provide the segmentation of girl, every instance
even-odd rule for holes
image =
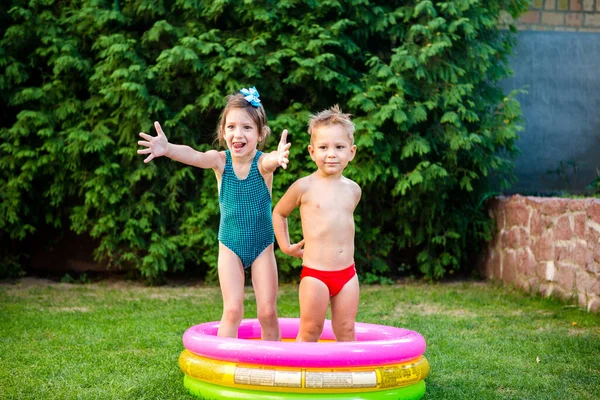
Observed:
[[[244,314],[244,269],[251,267],[251,276],[257,304],[257,316],[261,326],[263,340],[281,340],[276,306],[278,278],[274,249],[274,236],[271,209],[271,190],[274,170],[279,166],[286,169],[288,162],[290,144],[286,143],[287,130],[283,131],[276,151],[264,153],[256,148],[263,148],[265,140],[270,133],[265,112],[255,87],[229,96],[217,126],[217,138],[222,146],[224,142],[228,150],[199,152],[188,146],[169,143],[159,123],[155,121],[156,137],[141,132],[138,144],[147,148],[138,149],[138,154],[149,154],[144,162],[148,162],[157,157],[166,156],[174,160],[201,168],[211,168],[215,173],[218,185],[220,210],[218,273],[223,300],[223,314],[219,325],[218,336],[237,337],[238,329]]]

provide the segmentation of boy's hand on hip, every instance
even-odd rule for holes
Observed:
[[[285,128],[282,133],[280,141],[278,145],[277,152],[278,152],[277,157],[278,164],[284,169],[286,169],[289,162],[289,150],[291,146],[291,143],[286,143],[287,139],[288,132]]]
[[[137,154],[150,154],[144,161],[146,163],[150,162],[153,159],[165,155],[167,152],[168,146],[168,142],[167,138],[162,129],[158,121],[155,121],[154,125],[157,132],[157,136],[153,137],[143,132],[140,132],[139,135],[146,140],[142,141],[143,140],[138,141],[138,145],[145,146],[146,148],[137,150]]]
[[[288,249],[286,253],[287,254],[294,257],[301,258],[303,257],[303,248],[305,241],[303,238],[301,241],[295,244],[291,244]]]

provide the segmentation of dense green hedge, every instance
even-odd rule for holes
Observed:
[[[514,44],[514,31],[497,29],[497,19],[502,8],[516,17],[527,8],[528,0],[386,1],[154,1],[16,1],[0,13],[0,92],[1,100],[0,185],[0,231],[4,274],[16,265],[26,265],[29,240],[41,232],[51,232],[54,241],[67,229],[99,239],[95,255],[115,267],[135,266],[150,280],[180,269],[213,275],[216,267],[218,211],[214,174],[161,158],[145,166],[137,152],[138,131],[152,131],[152,121],[160,120],[170,140],[205,150],[211,148],[217,118],[225,95],[243,87],[257,85],[276,137],[283,128],[291,130],[292,160],[288,171],[277,170],[274,181],[275,202],[293,180],[314,170],[306,151],[308,115],[337,103],[356,117],[358,153],[347,174],[364,188],[357,215],[357,267],[367,282],[402,273],[417,273],[435,279],[457,270],[469,270],[482,242],[490,237],[491,222],[481,205],[489,194],[488,179],[497,170],[500,183],[509,179],[520,117],[519,104],[496,85],[510,71],[506,61]],[[290,269],[298,262],[280,254],[278,258],[283,277],[297,274]],[[292,220],[292,239],[300,237],[300,225]]]

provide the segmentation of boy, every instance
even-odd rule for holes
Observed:
[[[353,135],[355,129],[349,114],[343,114],[338,105],[310,117],[308,133],[312,136],[307,150],[318,168],[315,172],[294,182],[278,203],[273,212],[273,222],[276,239],[281,250],[288,255],[303,259],[303,266],[299,291],[300,313],[301,317],[297,341],[317,341],[321,335],[328,306],[331,300],[332,328],[337,341],[355,341],[354,325],[358,308],[359,296],[359,284],[354,264],[354,240],[355,230],[353,213],[361,197],[361,189],[356,183],[342,175],[345,168],[354,157],[356,152]],[[290,244],[287,217],[296,207],[300,207],[303,240],[295,244]]]

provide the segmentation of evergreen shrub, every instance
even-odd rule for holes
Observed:
[[[33,0],[13,1],[0,12],[0,235],[3,259],[12,265],[28,253],[32,239],[41,237],[48,247],[69,230],[97,239],[96,258],[115,268],[134,267],[149,280],[157,280],[167,272],[184,270],[214,278],[217,251],[218,207],[214,174],[161,158],[145,165],[136,153],[139,131],[153,132],[152,121],[160,120],[170,141],[203,150],[212,149],[216,123],[225,95],[254,84],[260,92],[276,139],[285,127],[293,146],[289,169],[276,171],[272,193],[275,202],[294,180],[315,170],[307,152],[307,116],[338,103],[355,117],[358,152],[346,173],[364,189],[357,214],[356,255],[358,271],[367,282],[381,281],[399,274],[414,274],[436,279],[459,270],[470,271],[481,244],[491,236],[492,222],[482,205],[490,194],[487,184],[492,174],[499,173],[499,182],[509,183],[521,111],[512,94],[504,94],[497,83],[511,72],[507,61],[515,42],[515,28],[499,29],[497,22],[502,9],[516,17],[527,9],[528,0],[385,1],[172,1]],[[277,253],[282,278],[296,276],[299,261]],[[301,237],[297,212],[290,222],[293,241]],[[265,148],[273,149],[278,141],[273,139]]]

